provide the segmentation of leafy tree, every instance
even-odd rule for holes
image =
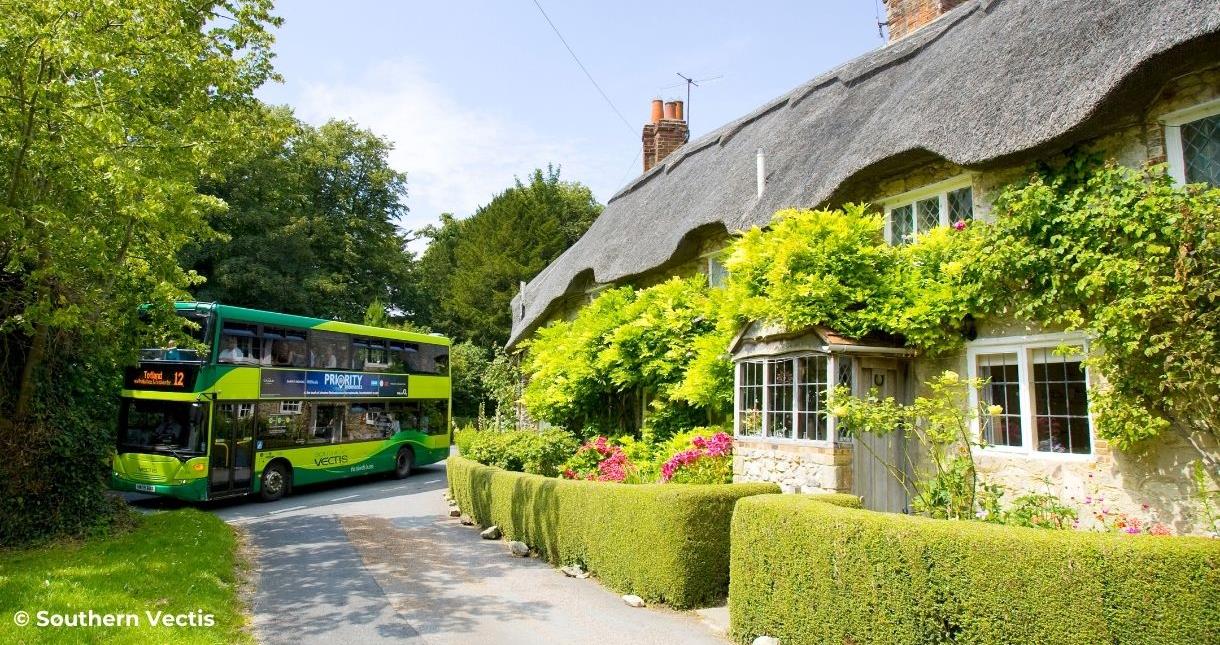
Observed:
[[[501,347],[496,347],[491,360],[482,373],[482,383],[488,401],[492,403],[492,409],[488,411],[489,415],[493,413],[499,426],[515,426],[517,421],[515,407],[521,396],[522,377],[519,359],[514,355],[510,355]]]
[[[417,318],[421,323],[446,332],[452,336],[458,336],[458,327],[445,303],[449,301],[452,277],[456,269],[455,248],[460,237],[463,220],[456,219],[452,213],[441,213],[439,225],[429,225],[418,232],[421,237],[428,239],[428,245],[416,264],[417,286],[420,304],[417,310]]]
[[[398,228],[398,219],[405,214],[406,176],[390,168],[388,155],[393,146],[386,140],[347,121],[331,121],[317,128],[296,121],[286,109],[268,109],[263,119],[278,126],[278,135],[260,154],[205,189],[228,202],[230,209],[212,218],[211,225],[226,237],[199,245],[187,251],[183,260],[209,279],[195,290],[197,298],[304,315],[351,320],[359,319],[369,303],[376,299],[409,314],[415,309],[411,254],[406,249],[406,237]]]
[[[424,231],[433,240],[421,259],[420,285],[439,311],[428,317],[436,327],[454,336],[469,339],[482,346],[506,343],[511,326],[510,302],[521,281],[531,279],[579,238],[602,210],[590,190],[579,183],[561,181],[558,169],[549,166],[545,171],[536,169],[527,182],[518,181],[466,220],[444,219],[440,227]]]
[[[686,279],[677,278],[637,292],[626,286],[605,291],[571,321],[558,321],[541,329],[527,345],[528,352],[523,369],[530,376],[522,400],[534,416],[575,431],[614,434],[638,430],[642,400],[650,399],[646,422],[654,427],[652,435],[662,440],[674,433],[707,423],[708,416],[723,407],[724,401],[706,398],[693,407],[690,400],[679,395],[700,340],[715,333],[715,324],[710,315],[711,294],[702,276]]]
[[[452,404],[454,416],[473,417],[480,415],[480,407],[487,401],[487,395],[481,378],[490,363],[486,351],[469,341],[453,344],[450,353],[450,363],[452,382]]]
[[[222,175],[264,136],[252,114],[254,89],[272,76],[269,25],[278,24],[267,0],[231,0],[215,2],[42,0],[9,3],[0,30],[0,351],[0,452],[20,457],[0,462],[0,543],[88,527],[104,509],[102,490],[109,436],[98,428],[113,427],[113,398],[118,366],[133,358],[143,330],[135,318],[139,303],[156,302],[157,320],[166,321],[169,303],[198,278],[177,265],[177,253],[188,240],[208,238],[207,218],[224,210],[223,200],[197,192],[198,180]]]

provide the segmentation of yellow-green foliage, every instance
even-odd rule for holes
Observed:
[[[765,496],[749,498],[737,505],[732,524],[730,607],[733,638],[746,644],[759,635],[772,635],[787,645],[802,643],[1148,643],[1184,645],[1220,642],[1220,541],[1199,538],[1139,536],[1030,529],[964,521],[940,520],[844,508],[799,496]]]
[[[891,246],[884,243],[882,218],[863,205],[849,204],[838,210],[785,210],[777,212],[769,229],[752,228],[734,243],[725,264],[730,276],[721,311],[730,328],[754,320],[776,323],[793,330],[820,324],[857,338],[877,330],[903,335],[919,349],[935,352],[960,346],[962,338],[955,332],[964,314],[977,312],[980,291],[969,272],[980,235],[974,224],[961,231],[949,228],[933,232],[911,245]]]
[[[604,584],[619,593],[633,593],[651,602],[663,602],[678,608],[707,606],[723,599],[729,583],[729,526],[735,503],[745,496],[779,492],[775,484],[683,485],[632,485],[566,480],[517,473],[486,466],[458,457],[450,457],[447,463],[450,490],[461,509],[482,525],[498,525],[507,539],[526,542],[553,564],[581,563]]]
[[[576,430],[605,416],[614,397],[631,396],[646,388],[659,404],[679,397],[697,404],[713,403],[722,406],[728,396],[689,399],[674,394],[687,372],[689,363],[697,354],[694,344],[715,330],[709,310],[710,296],[704,277],[675,278],[650,288],[634,292],[629,286],[605,291],[569,321],[557,321],[538,331],[535,338],[526,345],[529,349],[523,368],[530,378],[523,394],[523,402],[535,417]]]

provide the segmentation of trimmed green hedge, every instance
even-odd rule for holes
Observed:
[[[736,508],[732,524],[730,609],[733,638],[744,643],[760,635],[774,636],[787,645],[799,643],[1136,643],[1179,644],[1220,642],[1220,541],[1203,538],[1136,536],[1017,528],[966,521],[946,521],[844,508],[801,497],[766,495],[744,500]]]
[[[502,470],[456,456],[447,459],[449,487],[459,507],[482,526],[498,525],[507,539],[523,541],[538,551],[543,558],[559,566],[578,562],[615,592],[635,594],[650,602],[663,602],[678,608],[707,606],[724,599],[729,583],[729,529],[735,503],[745,496],[779,492],[775,484],[685,485],[674,484],[632,485],[557,479]]]

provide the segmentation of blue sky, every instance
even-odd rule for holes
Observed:
[[[603,202],[640,171],[640,129],[647,119],[651,98],[685,98],[676,71],[699,78],[723,76],[694,89],[689,110],[693,138],[733,119],[826,70],[882,45],[875,26],[876,0],[831,0],[731,2],[625,1],[608,2],[539,0],[551,19],[628,122],[626,126],[591,85],[530,0],[426,2],[282,0],[276,12],[286,20],[277,33],[277,67],[286,81],[261,89],[263,100],[292,106],[300,118],[317,125],[330,118],[349,118],[394,142],[391,164],[408,174],[408,229],[434,222],[442,211],[465,217],[518,177],[550,162],[561,166],[563,179],[582,181]]]

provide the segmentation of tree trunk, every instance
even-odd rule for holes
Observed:
[[[31,346],[23,368],[14,411],[15,420],[22,420],[28,415],[30,403],[35,385],[35,379],[44,357],[49,334],[48,326],[44,323],[36,325]]]

